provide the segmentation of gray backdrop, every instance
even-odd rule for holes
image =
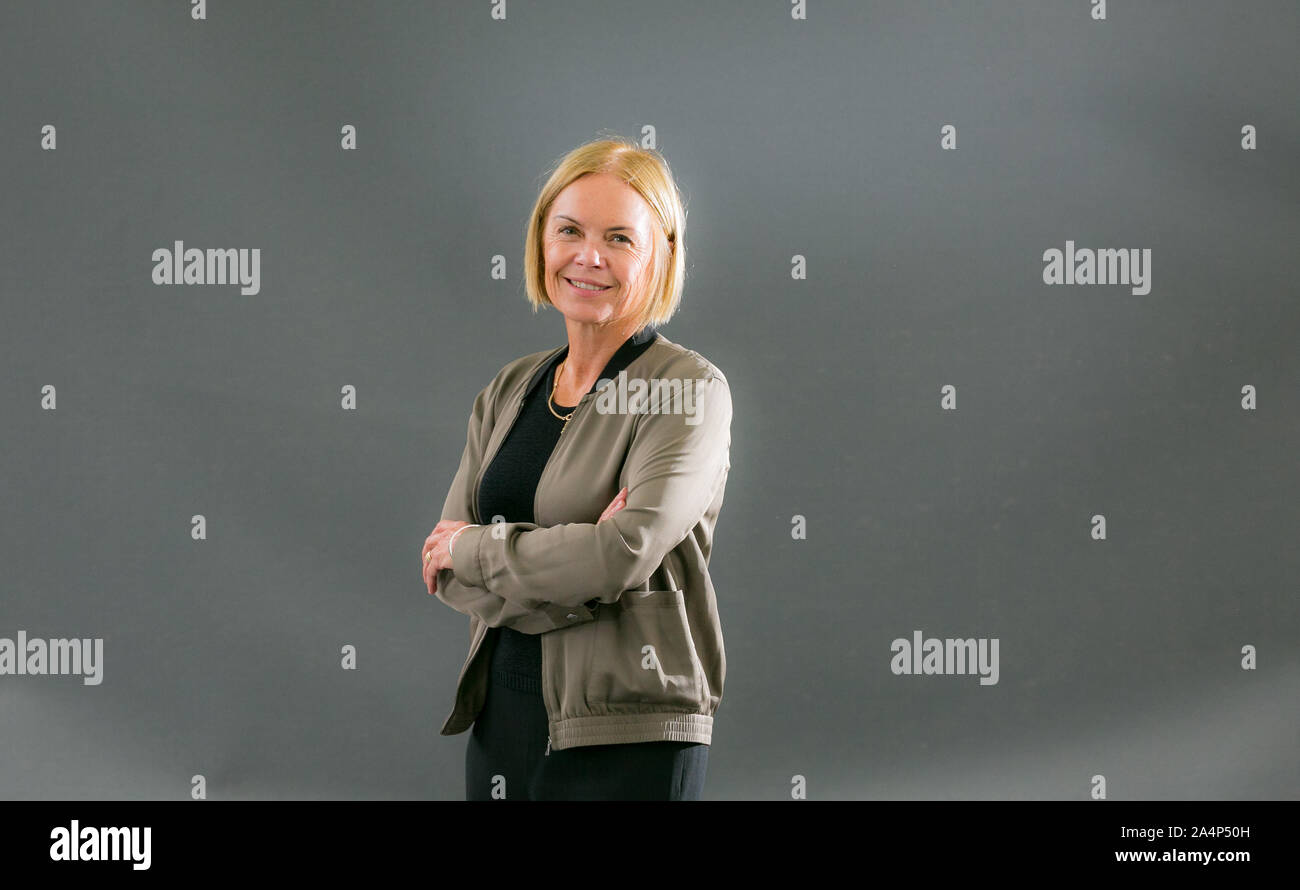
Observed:
[[[1098,21],[1091,2],[810,2],[801,21],[786,2],[509,1],[502,21],[487,2],[209,2],[202,22],[185,2],[45,2],[0,5],[4,465],[0,637],[102,638],[102,683],[66,676],[0,675],[0,796],[7,798],[188,798],[199,774],[210,798],[463,798],[465,736],[438,735],[468,644],[467,619],[426,594],[418,560],[460,457],[473,396],[510,359],[565,342],[561,316],[529,311],[520,277],[525,219],[550,164],[579,143],[614,132],[662,151],[688,200],[688,281],[681,311],[663,332],[718,364],[734,392],[732,470],[712,557],[729,669],[711,748],[706,798],[783,800],[802,775],[810,798],[1061,798],[1131,798],[1300,798],[1300,665],[1295,498],[1300,441],[1295,282],[1300,199],[1295,2],[1113,2]],[[261,249],[261,288],[154,285],[152,252],[180,240],[188,247]],[[892,640],[925,636],[1000,640],[1000,680],[894,674]],[[1045,284],[1043,251],[1076,246],[1151,250],[1151,288]],[[340,147],[345,125],[357,127],[357,150]],[[508,279],[490,277],[496,254],[507,258]]]

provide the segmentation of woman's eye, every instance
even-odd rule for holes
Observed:
[[[558,230],[562,234],[566,234],[575,229],[572,225],[565,225]],[[618,233],[615,237],[621,238],[628,243],[632,241],[626,236]]]

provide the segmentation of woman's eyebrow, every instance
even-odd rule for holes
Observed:
[[[633,227],[625,225],[609,227],[606,231],[615,231],[619,230],[636,231]],[[556,216],[557,219],[565,219],[581,226],[582,224],[577,220],[566,215],[558,214]]]

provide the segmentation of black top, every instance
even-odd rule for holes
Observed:
[[[481,480],[478,494],[480,515],[484,523],[490,523],[498,514],[507,522],[536,522],[533,511],[536,489],[542,472],[559,438],[564,422],[548,409],[548,400],[554,386],[554,371],[569,353],[567,345],[551,362],[545,374],[535,382],[510,430]],[[525,634],[506,627],[488,629],[488,642],[493,645],[491,665],[492,682],[541,696],[541,644],[539,635]],[[655,336],[655,326],[646,326],[623,343],[612,357],[589,392],[594,392],[601,380],[614,377],[649,347]],[[576,408],[552,403],[559,414],[567,414]]]

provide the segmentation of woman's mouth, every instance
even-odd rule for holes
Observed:
[[[602,292],[611,286],[599,287],[578,282],[571,279],[565,278],[564,280],[576,291],[586,294],[593,294]]]

